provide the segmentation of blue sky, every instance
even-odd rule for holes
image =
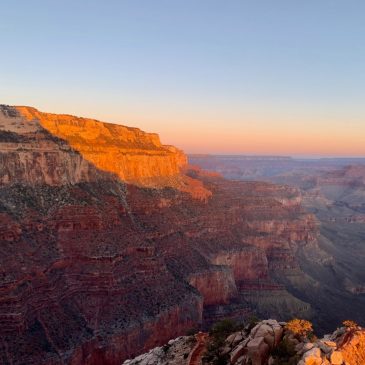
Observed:
[[[1,0],[0,31],[0,102],[19,105],[31,105],[45,111],[69,113],[122,123],[159,133],[164,143],[175,144],[190,152],[249,153],[267,153],[309,155],[365,155],[365,1],[316,0],[296,1],[291,0],[241,1],[191,0],[179,1],[103,1]]]

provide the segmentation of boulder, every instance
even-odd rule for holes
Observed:
[[[298,354],[303,354],[308,351],[312,349],[314,346],[314,344],[309,342],[307,343],[299,343],[299,344],[295,346],[295,349]]]
[[[264,337],[255,337],[254,339],[250,340],[248,344],[247,343],[248,356],[251,360],[252,361],[252,365],[261,365],[265,364],[268,358],[269,351],[270,347],[269,346],[265,341]]]
[[[243,355],[244,355],[247,350],[245,346],[242,344],[240,344],[233,350],[230,356],[230,362],[231,364],[235,364],[238,359]]]
[[[266,324],[270,325],[274,333],[275,340],[274,343],[275,346],[279,344],[283,335],[283,327],[275,320],[270,319],[270,320],[263,321],[264,324]]]
[[[334,365],[341,365],[343,362],[343,356],[341,352],[339,351],[333,351],[330,357],[331,363]]]
[[[274,333],[275,339],[275,346],[277,346],[280,342],[282,338],[283,334],[283,328],[279,325],[275,326],[273,326]]]
[[[317,345],[321,350],[322,351],[326,354],[329,354],[333,349],[333,347],[327,346],[324,342],[320,341],[319,342],[318,340]]]
[[[322,361],[321,352],[319,348],[315,347],[313,348],[305,353],[304,353],[302,361],[303,361],[303,365],[322,365]]]
[[[297,353],[302,352],[303,346],[304,348],[304,343],[300,343],[295,346],[295,350]]]
[[[300,343],[294,336],[293,334],[289,333],[288,333],[284,335],[284,340],[288,341],[290,343],[295,346]]]
[[[251,336],[254,338],[259,337],[263,337],[270,348],[273,348],[275,344],[275,333],[271,325],[270,325],[264,323],[257,325],[251,332]]]
[[[323,358],[325,359],[322,359],[322,361],[321,365],[331,365],[331,364],[327,358]]]
[[[346,332],[346,329],[344,327],[340,327],[342,328],[339,328],[335,331],[334,332],[330,337],[331,340],[335,340]]]
[[[307,343],[305,343],[303,347],[304,352],[306,352],[310,350],[314,347],[314,344],[309,342]]]
[[[223,349],[221,353],[223,354],[221,355],[225,355],[230,353],[232,349],[230,346],[226,345]]]
[[[242,333],[240,332],[236,332],[234,335],[233,339],[232,339],[230,344],[232,348],[233,347],[234,347],[243,340],[244,340],[244,337]],[[228,338],[227,339],[228,341]]]
[[[236,333],[233,333],[227,337],[225,341],[226,343],[231,344],[235,338],[236,337]]]
[[[327,346],[331,347],[336,348],[337,346],[336,342],[332,341],[331,341],[327,340],[329,341],[324,341],[324,344]]]
[[[276,320],[272,319],[267,319],[269,320],[263,320],[262,322],[263,324],[267,324],[271,326],[274,326],[279,324]]]

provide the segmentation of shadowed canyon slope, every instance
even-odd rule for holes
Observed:
[[[252,156],[220,156],[196,155],[188,157],[190,162],[218,172],[227,178],[242,180],[264,180],[269,182],[289,185],[300,190],[303,201],[302,205],[305,210],[314,214],[319,224],[319,234],[316,247],[305,246],[305,250],[299,250],[296,256],[302,269],[310,277],[320,284],[321,290],[318,294],[311,286],[307,287],[303,282],[292,282],[292,292],[296,292],[299,297],[317,307],[318,319],[323,327],[329,330],[326,324],[332,322],[335,326],[339,321],[339,314],[345,317],[354,318],[361,323],[365,324],[365,271],[364,267],[365,251],[365,158],[340,158],[298,159],[278,157]]]
[[[310,252],[316,251],[316,261],[327,260],[327,256],[317,246],[318,222],[313,214],[306,213],[301,206],[302,198],[299,189],[262,182],[227,181],[218,176],[187,165],[185,154],[173,147],[161,145],[157,135],[145,133],[140,130],[71,116],[41,113],[32,108],[0,106],[0,238],[1,242],[0,303],[0,362],[6,364],[117,364],[181,334],[192,328],[204,327],[221,318],[249,316],[253,313],[287,319],[294,315],[309,317],[316,315],[318,309],[302,296],[298,287],[313,288],[313,298],[320,292],[319,284],[303,272],[297,259],[299,254],[311,260]]]

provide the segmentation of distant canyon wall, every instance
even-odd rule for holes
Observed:
[[[179,176],[181,168],[187,164],[187,158],[183,152],[172,146],[162,145],[157,134],[144,132],[139,129],[101,122],[92,119],[73,117],[75,116],[44,113],[30,107],[7,107],[3,106],[0,115],[1,134],[0,139],[0,147],[2,154],[2,163],[5,168],[2,172],[0,178],[2,183],[10,183],[15,180],[33,183],[43,182],[53,185],[92,180],[96,169],[114,174],[127,183],[133,183],[141,185],[163,185],[171,182]]]

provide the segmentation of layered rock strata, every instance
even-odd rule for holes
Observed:
[[[188,162],[183,152],[172,146],[162,145],[157,134],[144,132],[136,128],[100,122],[96,120],[65,115],[43,113],[33,108],[27,107],[16,107],[17,118],[28,128],[29,132],[38,135],[45,130],[53,136],[66,141],[70,148],[78,152],[86,161],[90,162],[98,169],[114,173],[125,182],[141,183],[165,178],[168,179],[178,176],[181,168]],[[9,118],[3,117],[1,121],[8,131],[10,126],[14,126],[13,122],[9,124]],[[42,152],[42,147],[46,150],[48,146],[41,146],[36,139],[36,143]],[[10,130],[16,133],[20,130],[18,125]],[[23,148],[27,147],[21,144]]]
[[[231,182],[195,168],[179,172],[185,161],[184,155],[175,149],[161,145],[157,137],[138,130],[75,117],[42,113],[30,108],[1,106],[0,111],[0,237],[1,241],[0,304],[0,362],[7,364],[117,364],[164,342],[222,317],[248,315],[257,309],[256,301],[275,290],[281,293],[273,298],[278,308],[285,303],[281,316],[286,319],[308,304],[288,293],[286,287],[277,283],[271,274],[273,268],[290,271],[286,266],[300,274],[294,252],[316,240],[317,228],[315,219],[300,208],[301,196],[296,189],[264,183]]]

